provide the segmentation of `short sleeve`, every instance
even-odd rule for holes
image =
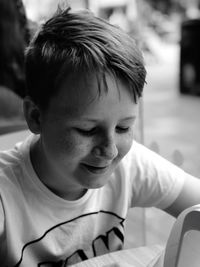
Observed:
[[[157,154],[144,146],[134,141],[129,156],[129,177],[131,185],[130,200],[131,206],[144,207],[155,207],[159,208],[164,209],[168,207],[173,203],[180,193],[182,189],[187,175],[184,171],[173,164],[167,160]]]

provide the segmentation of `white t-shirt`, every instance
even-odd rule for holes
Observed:
[[[31,135],[27,140],[17,145],[14,149],[0,153],[0,266],[7,266],[11,267],[18,266],[29,267],[66,266],[94,256],[117,250],[123,247],[125,219],[129,208],[137,206],[143,207],[154,206],[164,209],[172,204],[180,192],[187,174],[158,155],[134,141],[131,149],[121,162],[106,185],[98,189],[91,189],[81,198],[75,201],[67,201],[52,193],[38,178],[32,166],[30,159],[30,144],[36,140],[37,136]]]

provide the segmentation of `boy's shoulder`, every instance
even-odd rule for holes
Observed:
[[[135,140],[133,140],[131,147],[129,151],[125,157],[124,158],[124,159],[127,163],[130,159],[131,161],[135,159],[136,160],[138,160],[142,158],[149,157],[149,153],[150,154],[154,152],[152,151],[141,143]]]
[[[16,150],[16,148],[15,148],[4,151],[1,151],[0,154],[0,184],[3,189],[4,187],[4,185],[12,183],[16,180],[16,173],[19,173],[19,169],[21,168],[20,163],[20,159]],[[15,180],[14,178],[15,176]]]
[[[133,160],[133,159],[144,162],[150,162],[154,163],[165,160],[162,156],[147,146],[138,141],[134,140],[133,139],[132,145],[128,153],[127,154],[127,159],[129,159]]]
[[[21,174],[21,172],[23,168],[25,159],[28,157],[30,145],[30,141],[26,140],[19,142],[12,148],[7,150],[1,151],[0,152],[0,183],[3,181],[13,179],[14,175],[16,177]]]

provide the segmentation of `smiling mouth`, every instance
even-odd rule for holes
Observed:
[[[86,170],[87,168],[87,171],[97,174],[102,174],[106,172],[108,170],[109,166],[99,167],[89,165],[85,164],[82,164],[82,167],[83,165]]]

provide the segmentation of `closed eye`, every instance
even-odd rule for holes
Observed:
[[[96,127],[89,129],[76,128],[76,131],[82,135],[85,136],[91,136],[96,134],[98,130],[98,128]],[[123,127],[117,126],[115,129],[117,133],[121,134],[129,132],[129,131],[131,127]]]
[[[97,128],[95,126],[94,128],[88,129],[86,129],[76,128],[76,131],[85,136],[90,136],[96,133]]]
[[[117,126],[116,128],[116,132],[119,133],[125,133],[129,131],[130,129],[130,127],[121,127]]]

